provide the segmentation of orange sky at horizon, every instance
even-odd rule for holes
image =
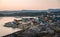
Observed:
[[[38,10],[45,9],[56,8],[60,8],[60,0],[0,0],[0,10]]]

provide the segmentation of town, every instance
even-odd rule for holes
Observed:
[[[4,27],[18,28],[23,30],[21,30],[16,32],[2,37],[60,37],[60,18],[59,13],[54,13],[48,12],[47,14],[45,13],[44,15],[44,13],[39,16],[29,16],[21,17],[21,19],[14,19],[14,21],[6,23],[5,23]]]

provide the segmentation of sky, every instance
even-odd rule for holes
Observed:
[[[49,9],[54,8],[52,9],[60,8],[60,0],[0,0],[0,10],[40,10]]]

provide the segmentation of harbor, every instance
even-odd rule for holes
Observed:
[[[10,27],[14,28],[23,29],[20,31],[18,31],[8,35],[2,37],[11,37],[9,36],[13,37],[60,37],[60,18],[59,20],[60,17],[56,17],[52,16],[53,17],[41,15],[40,17],[26,17],[28,18],[24,17],[23,19],[23,17],[20,19],[15,19],[11,22],[9,22],[4,25],[5,27],[9,27],[10,29]],[[11,26],[9,26],[10,23]],[[14,24],[14,25],[13,26],[13,24]],[[14,35],[15,35],[16,36],[14,36]]]

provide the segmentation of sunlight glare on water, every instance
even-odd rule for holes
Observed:
[[[8,22],[10,22],[14,20],[15,19],[17,18],[14,17],[0,17],[0,37],[6,35],[7,35],[20,30],[21,29],[17,29],[16,27],[16,29],[4,27],[3,25]]]

